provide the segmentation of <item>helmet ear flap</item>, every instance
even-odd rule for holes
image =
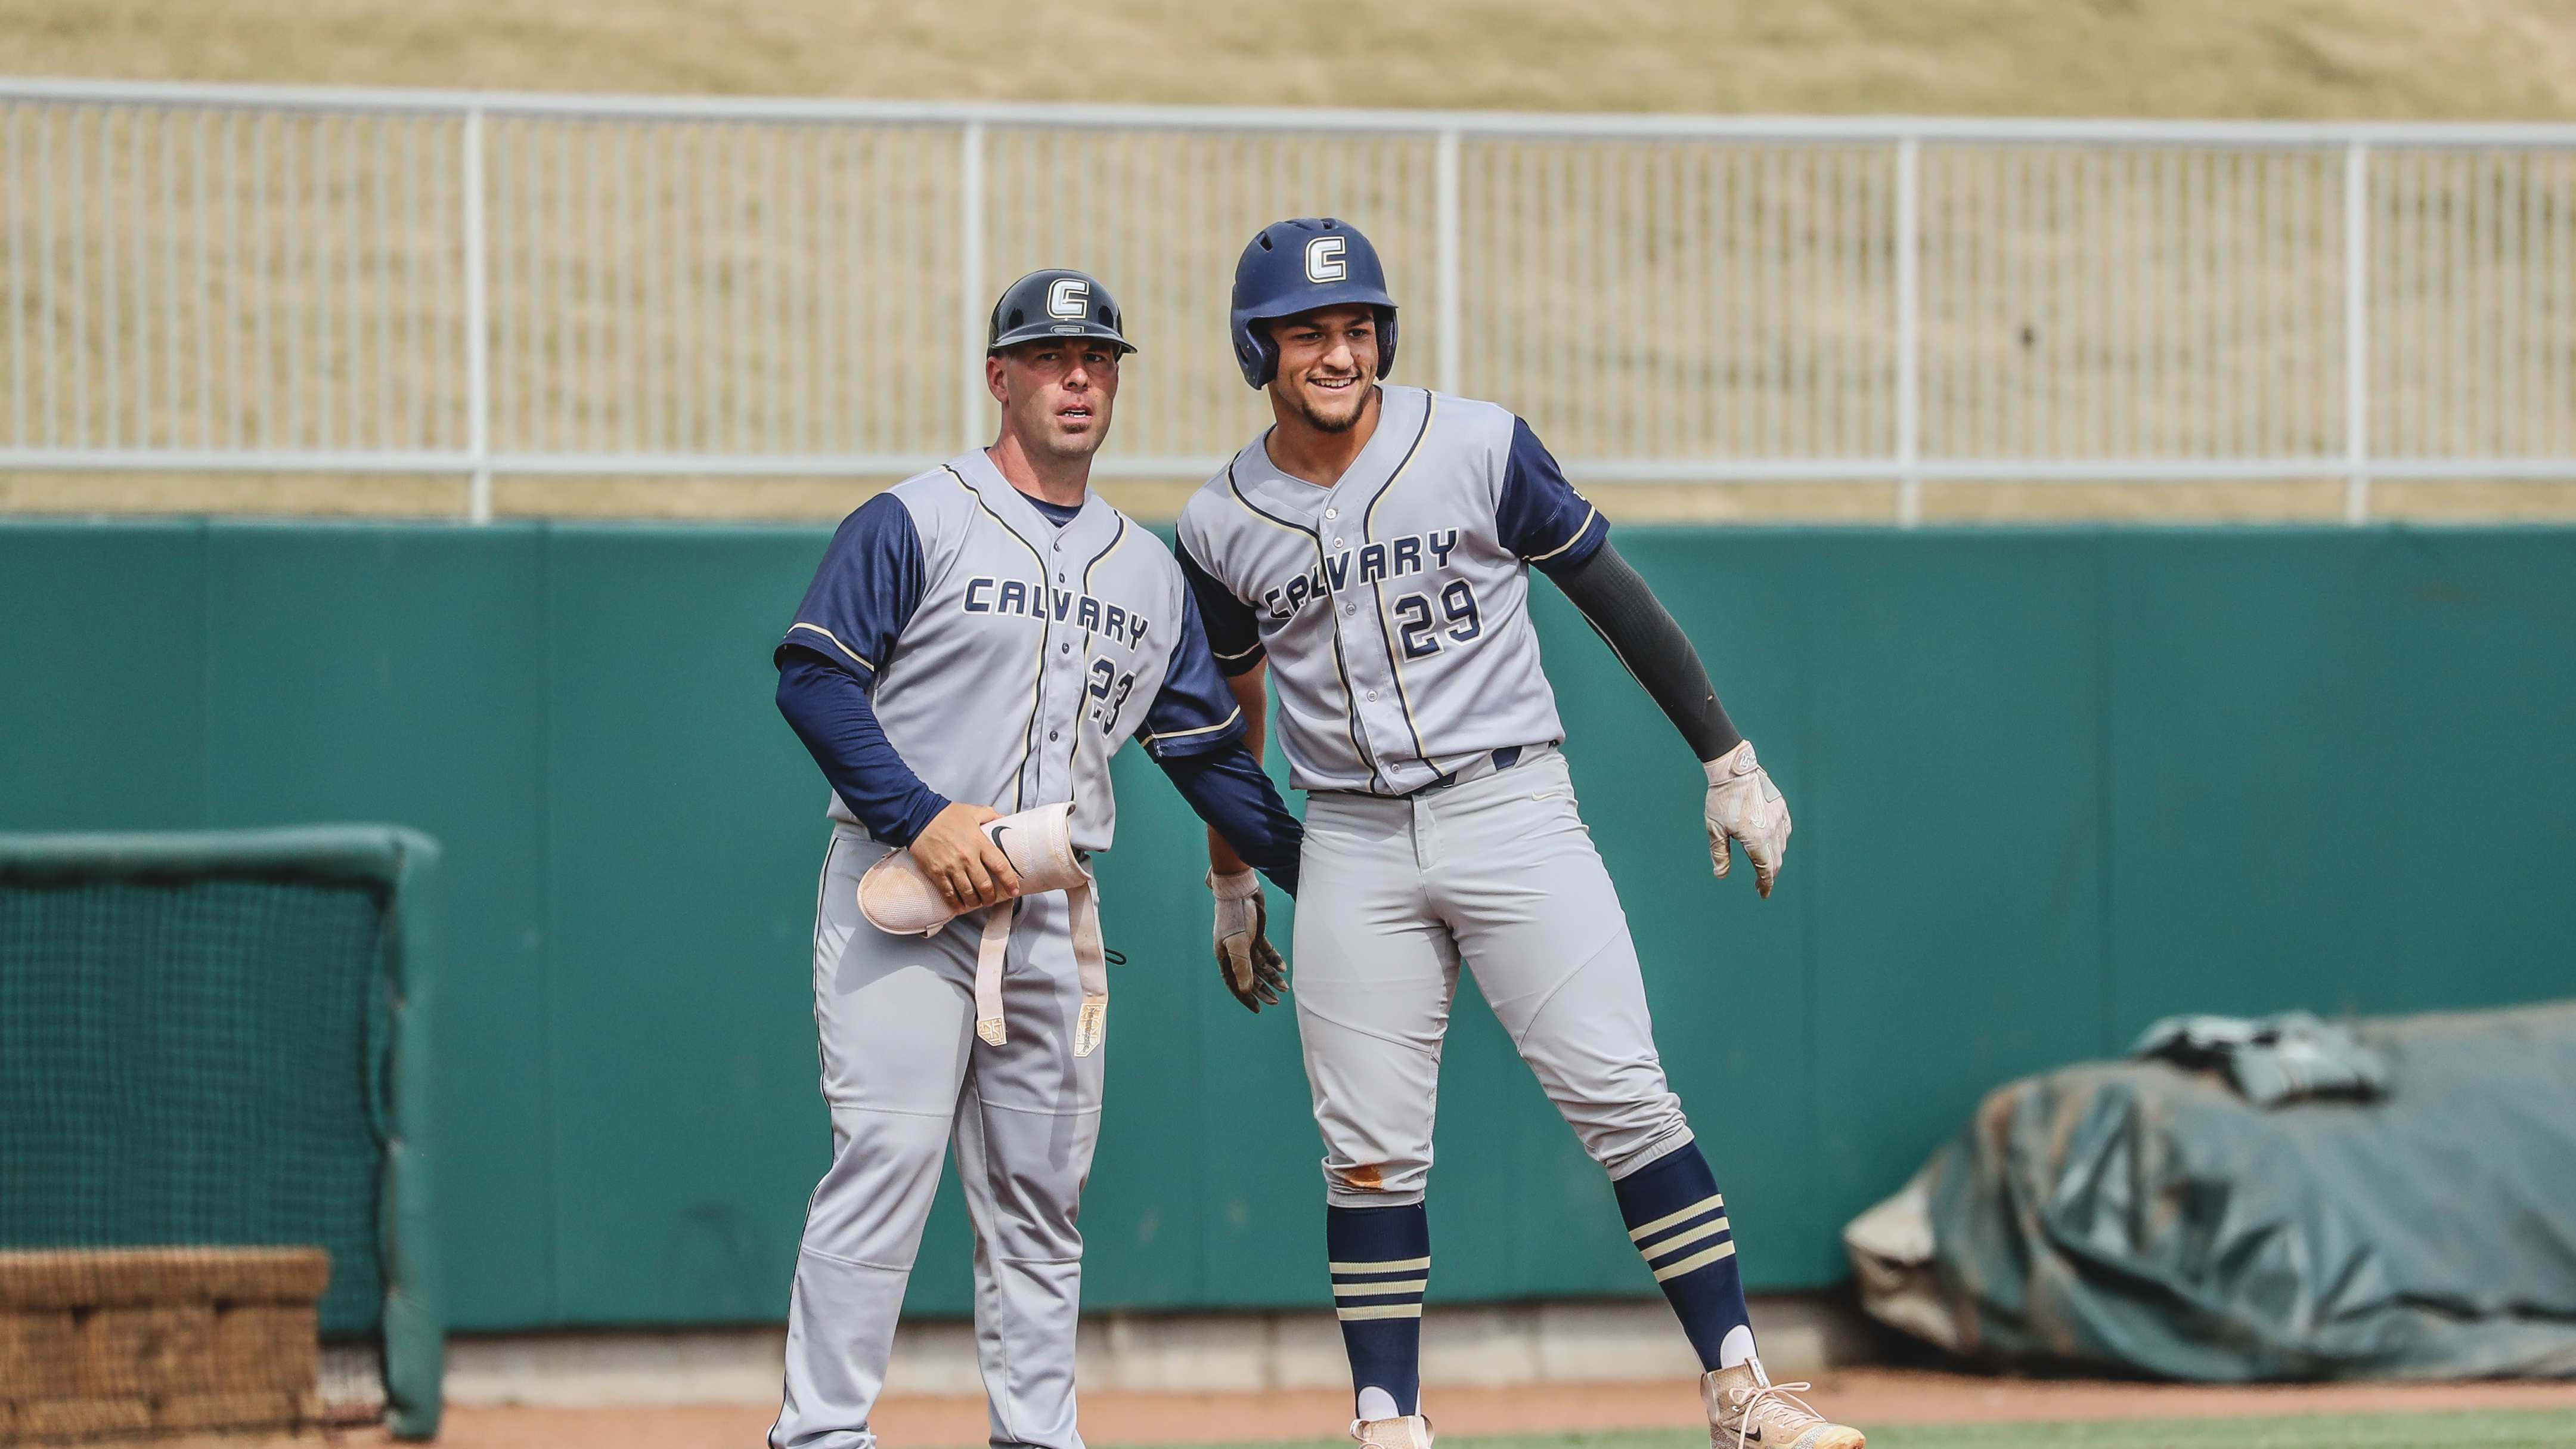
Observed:
[[[1260,319],[1254,319],[1237,328],[1236,347],[1238,361],[1248,384],[1256,390],[1266,387],[1276,376],[1278,357],[1276,346],[1264,335],[1264,322]]]

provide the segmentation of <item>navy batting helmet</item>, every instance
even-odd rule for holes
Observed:
[[[1124,354],[1138,350],[1122,335],[1122,310],[1097,280],[1082,272],[1068,269],[1047,269],[1030,273],[1009,285],[994,306],[988,333],[988,355],[1022,343],[1062,337],[1086,337],[1115,342]]]
[[[1279,354],[1263,322],[1333,305],[1367,305],[1376,310],[1379,340],[1378,377],[1390,373],[1396,350],[1396,305],[1387,291],[1382,265],[1372,244],[1355,228],[1334,218],[1297,218],[1267,226],[1246,247],[1235,271],[1231,303],[1231,330],[1237,358],[1247,382],[1258,390],[1275,377]]]

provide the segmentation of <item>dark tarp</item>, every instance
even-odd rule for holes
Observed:
[[[2258,1107],[2274,1107],[2304,1096],[2373,1099],[2386,1095],[2391,1076],[2384,1056],[2361,1042],[2349,1027],[2323,1022],[2303,1011],[2262,1019],[2192,1016],[2166,1018],[2151,1026],[2131,1049],[2132,1058],[2159,1058],[2190,1070],[2214,1069],[2224,1073],[2237,1091]]]
[[[1866,1308],[1884,1322],[1973,1359],[2025,1369],[2112,1371],[2200,1381],[2385,1377],[2576,1376],[2576,1001],[2504,1011],[2356,1021],[2353,1038],[2385,1059],[2389,1090],[2380,1100],[2309,1099],[2256,1107],[2219,1068],[2192,1072],[2165,1060],[2086,1064],[2015,1082],[1988,1094],[1969,1125],[1899,1193],[1846,1228]]]

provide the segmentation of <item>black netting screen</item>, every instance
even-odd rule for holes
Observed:
[[[378,1330],[385,1300],[379,1229],[387,946],[383,893],[362,883],[284,878],[21,880],[0,875],[0,1249],[91,1248],[145,1245],[318,1245],[329,1250],[332,1272],[320,1316],[324,1337],[366,1336]]]

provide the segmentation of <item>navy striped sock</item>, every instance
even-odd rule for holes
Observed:
[[[1422,1204],[1367,1208],[1327,1207],[1327,1248],[1336,1308],[1352,1371],[1354,1395],[1377,1387],[1393,1400],[1396,1415],[1417,1414],[1420,1388],[1419,1361],[1420,1321],[1430,1259],[1427,1214]]]
[[[1671,1303],[1705,1369],[1718,1369],[1722,1344],[1735,1328],[1749,1328],[1749,1316],[1729,1221],[1710,1168],[1695,1144],[1688,1144],[1613,1184],[1632,1238]]]

